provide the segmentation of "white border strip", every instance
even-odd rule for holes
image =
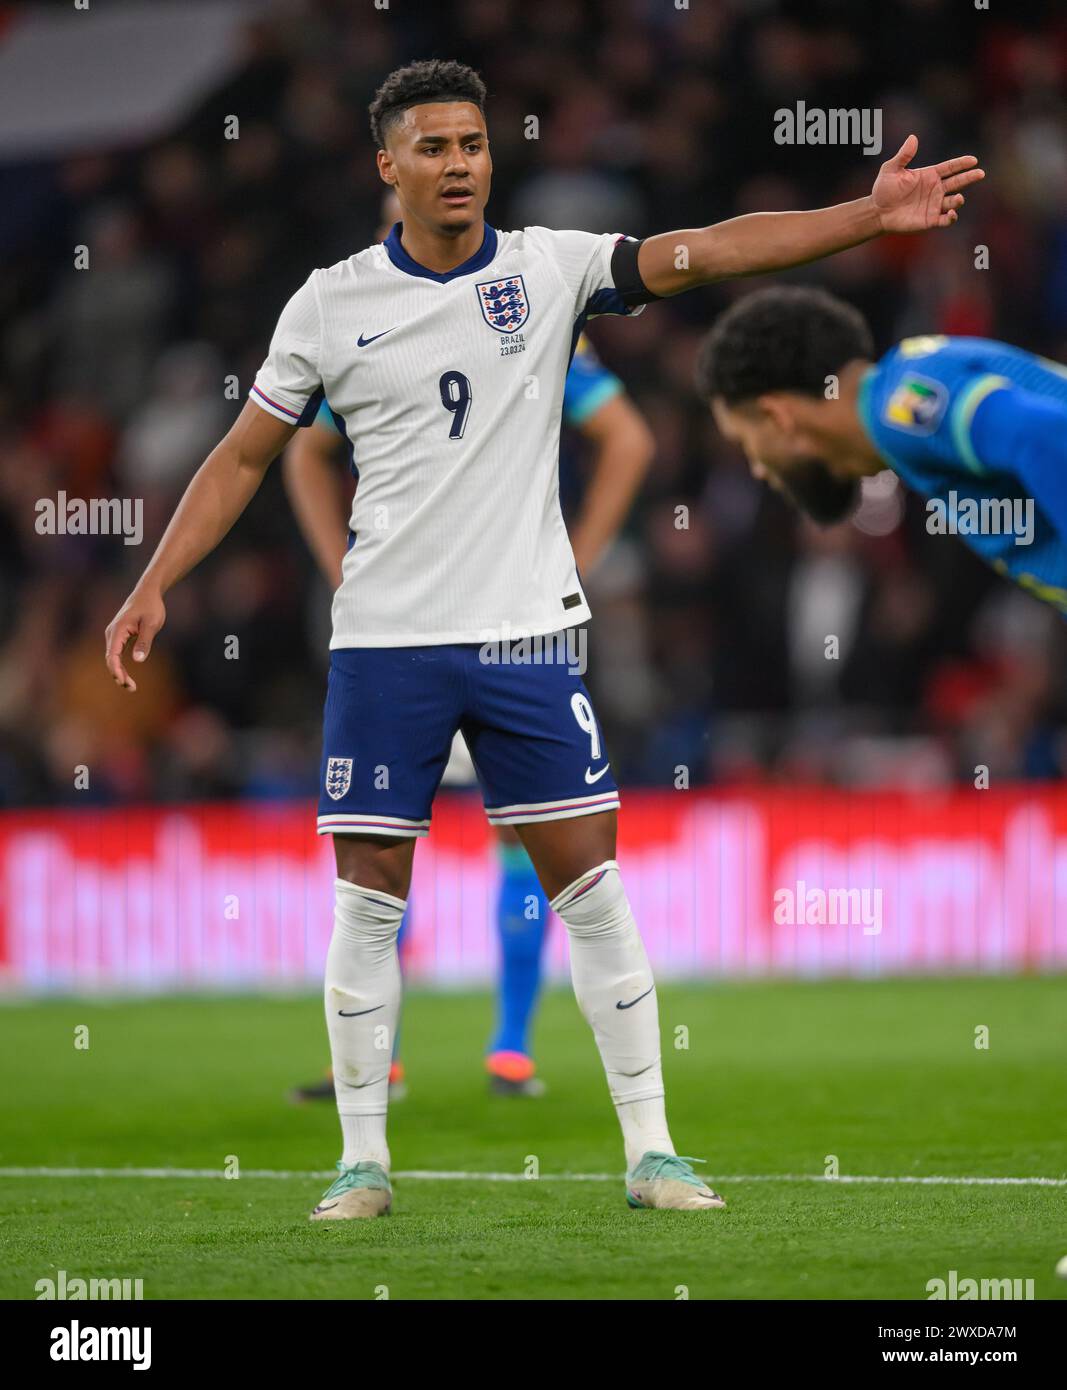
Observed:
[[[830,1179],[820,1174],[789,1174],[729,1175],[716,1173],[712,1175],[716,1183],[759,1183],[886,1184],[1067,1187],[1067,1177],[1017,1176],[990,1176],[842,1175]],[[128,1167],[124,1168],[39,1167],[0,1167],[0,1178],[72,1178],[225,1179],[226,1174],[219,1168]],[[623,1182],[623,1173],[567,1173],[541,1174],[537,1180],[516,1172],[484,1172],[413,1170],[399,1170],[390,1175],[399,1180],[512,1182],[545,1181],[596,1182]],[[295,1170],[247,1169],[240,1173],[241,1178],[292,1180],[318,1180],[336,1177],[336,1169],[319,1171]]]

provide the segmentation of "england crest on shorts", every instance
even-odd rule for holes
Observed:
[[[325,788],[330,798],[334,800],[340,800],[349,790],[351,783],[353,760],[349,758],[330,757],[327,763],[325,778]]]
[[[495,330],[501,333],[515,332],[524,326],[528,318],[529,306],[522,274],[480,283],[475,286],[484,319]]]

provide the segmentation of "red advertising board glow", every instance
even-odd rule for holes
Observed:
[[[810,790],[631,792],[624,794],[618,855],[628,896],[660,977],[829,976],[964,971],[1052,970],[1067,967],[1067,790],[1051,787],[939,794],[869,793]],[[267,988],[318,985],[332,924],[333,860],[331,839],[316,836],[311,804],[231,804],[7,812],[0,816],[0,978],[9,989],[37,991]],[[495,966],[494,900],[498,873],[492,840],[477,798],[452,792],[437,798],[431,835],[417,846],[406,969],[413,980],[436,983],[484,982]],[[566,935],[556,922],[549,937],[549,970],[566,973]]]

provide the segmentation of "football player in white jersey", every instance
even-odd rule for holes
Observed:
[[[589,447],[589,481],[569,528],[578,571],[588,576],[621,527],[654,455],[654,437],[617,377],[604,369],[584,335],[579,340],[565,382],[562,422],[582,435]],[[485,1059],[491,1092],[498,1095],[534,1097],[545,1091],[532,1055],[530,1031],[540,987],[548,905],[531,862],[513,826],[499,826],[496,832],[500,877],[496,906],[496,922],[499,957],[494,1030]],[[342,437],[325,400],[312,428],[297,431],[282,457],[283,479],[297,522],[332,592],[342,583],[346,530],[351,509],[351,485],[345,490],[336,462]],[[478,777],[461,733],[457,732],[441,785],[470,786]],[[325,1080],[294,1089],[295,1100],[336,1099],[331,1071]],[[406,1093],[403,1064],[394,1045],[388,1098],[394,1102]],[[394,192],[383,198],[382,241],[403,214]],[[408,909],[397,943],[403,963]]]
[[[343,1141],[338,1177],[311,1213],[317,1221],[377,1216],[391,1207],[386,1119],[390,1048],[401,1001],[396,939],[408,892],[415,839],[427,832],[433,799],[456,729],[462,729],[476,766],[491,824],[514,825],[568,934],[575,996],[596,1040],[622,1132],[630,1205],[695,1210],[726,1205],[675,1150],[666,1117],[654,981],[615,861],[617,793],[596,719],[573,658],[567,631],[590,615],[559,509],[556,474],[564,378],[581,326],[590,314],[636,312],[647,302],[726,277],[785,269],[859,244],[886,232],[916,232],[955,223],[965,188],[983,175],[972,155],[913,170],[914,135],[879,170],[871,195],[817,211],[757,214],[644,239],[533,227],[502,233],[484,221],[492,171],[481,78],[459,63],[434,60],[389,75],[369,108],[380,176],[397,193],[404,215],[385,241],[310,274],[282,311],[270,348],[238,420],[194,476],[143,576],[106,631],[106,664],[119,686],[137,689],[121,658],[132,636],[134,663],[145,660],[165,619],[164,594],[225,537],[298,424],[311,424],[324,394],[346,435],[359,473],[342,582],[335,596],[318,829],[333,835],[337,866],[334,930],[326,962],[325,1004]]]
[[[604,369],[584,335],[579,340],[565,384],[563,424],[581,435],[589,447],[589,478],[570,528],[577,568],[584,575],[590,574],[622,525],[654,455],[654,437],[617,377]],[[539,1097],[545,1085],[537,1074],[529,1035],[540,990],[548,904],[532,864],[513,826],[500,825],[495,834],[500,874],[495,913],[499,959],[496,994],[496,1019],[485,1062],[491,1093],[511,1097]],[[341,438],[325,401],[312,428],[298,430],[283,456],[283,477],[289,498],[302,533],[332,591],[342,582],[346,530],[352,504],[336,464]],[[463,787],[475,785],[478,777],[462,734],[457,732],[441,786]],[[294,1089],[293,1100],[336,1099],[332,1071],[323,1080]],[[391,1104],[407,1094],[403,1064],[395,1047],[388,1091]],[[403,963],[410,903],[397,941]]]

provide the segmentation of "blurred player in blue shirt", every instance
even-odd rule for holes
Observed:
[[[561,500],[579,573],[588,575],[623,524],[653,456],[654,440],[619,379],[600,363],[584,333],[579,339],[565,382],[563,422],[592,451],[589,470],[578,469],[566,435],[561,448]],[[534,868],[514,829],[502,827],[497,830],[501,875],[497,914],[500,960],[495,1031],[485,1059],[491,1087],[496,1093],[532,1096],[543,1090],[532,1056],[530,1028],[541,981],[541,966],[548,905]],[[313,427],[296,433],[283,458],[283,479],[300,528],[332,590],[340,584],[353,486],[339,465],[342,442],[327,400],[323,402]],[[457,735],[444,781],[456,785],[474,785],[475,772],[461,735]],[[294,1091],[297,1099],[334,1098],[332,1079]],[[389,1090],[396,1099],[404,1084],[403,1067],[394,1053]],[[385,232],[396,217],[395,194],[384,200]]]
[[[889,468],[927,500],[927,530],[955,534],[996,570],[1067,616],[1067,367],[1000,342],[975,338],[935,336],[907,338],[875,362],[870,330],[856,309],[821,291],[791,287],[763,290],[741,300],[719,319],[703,345],[697,381],[724,436],[742,445],[754,475],[786,495],[813,518],[826,524],[846,518],[859,498],[859,479]]]

